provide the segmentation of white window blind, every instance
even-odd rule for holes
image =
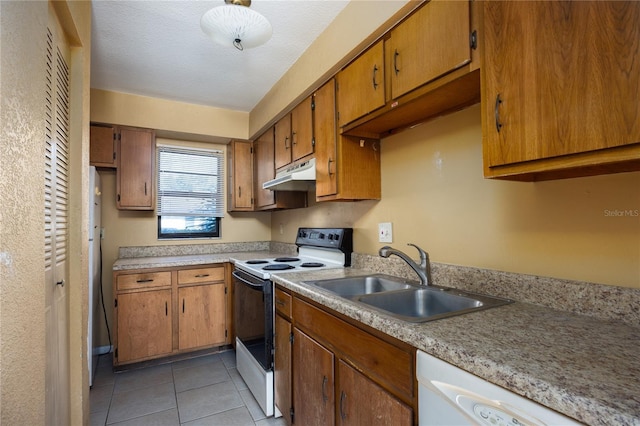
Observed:
[[[193,216],[224,217],[223,165],[224,161],[222,150],[207,150],[160,145],[157,151],[158,176],[157,209],[157,216]]]

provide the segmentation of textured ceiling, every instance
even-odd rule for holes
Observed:
[[[200,27],[200,18],[208,9],[225,4],[223,0],[207,1],[117,1],[93,0],[91,88],[101,89],[180,101],[249,112],[254,107],[346,5],[349,0],[254,0],[250,8],[266,16],[273,28],[273,36],[265,45],[242,51],[217,45],[203,33]]]

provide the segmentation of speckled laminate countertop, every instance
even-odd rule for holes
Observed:
[[[640,329],[612,321],[605,321],[525,303],[516,303],[492,309],[420,324],[410,324],[302,282],[308,280],[368,274],[366,270],[346,269],[273,274],[273,281],[292,291],[383,332],[474,374],[587,424],[600,425],[640,425]]]
[[[381,272],[362,269],[345,268],[308,272],[291,272],[272,275],[273,281],[316,302],[396,338],[487,380],[585,423],[596,425],[640,425],[640,329],[617,321],[603,320],[522,302],[422,324],[407,323],[302,282],[308,280],[333,278]],[[241,252],[124,258],[117,260],[112,267],[116,271],[150,268],[203,265],[291,254],[283,251],[266,250]]]

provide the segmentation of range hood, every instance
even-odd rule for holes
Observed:
[[[267,189],[281,191],[308,191],[315,183],[316,178],[315,157],[309,160],[289,167],[276,173],[276,177],[272,180],[263,183],[263,189]]]

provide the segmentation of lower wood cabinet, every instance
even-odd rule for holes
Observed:
[[[162,268],[127,271],[114,271],[114,336],[114,366],[147,360],[184,352],[231,344],[231,306],[229,268],[228,264],[214,265],[183,268]]]
[[[276,320],[275,375],[276,405],[289,425],[416,425],[417,392],[415,388],[415,349],[408,345],[374,330],[359,325],[354,321],[344,318],[293,294],[288,294],[283,288],[276,288]],[[277,363],[279,359],[288,359],[288,362]],[[290,307],[285,309],[288,297]],[[278,300],[286,302],[279,307]]]
[[[116,338],[116,358],[118,363],[132,362],[162,355],[169,355],[172,351],[172,324],[171,289],[134,292],[118,295],[116,308],[118,324]]]

